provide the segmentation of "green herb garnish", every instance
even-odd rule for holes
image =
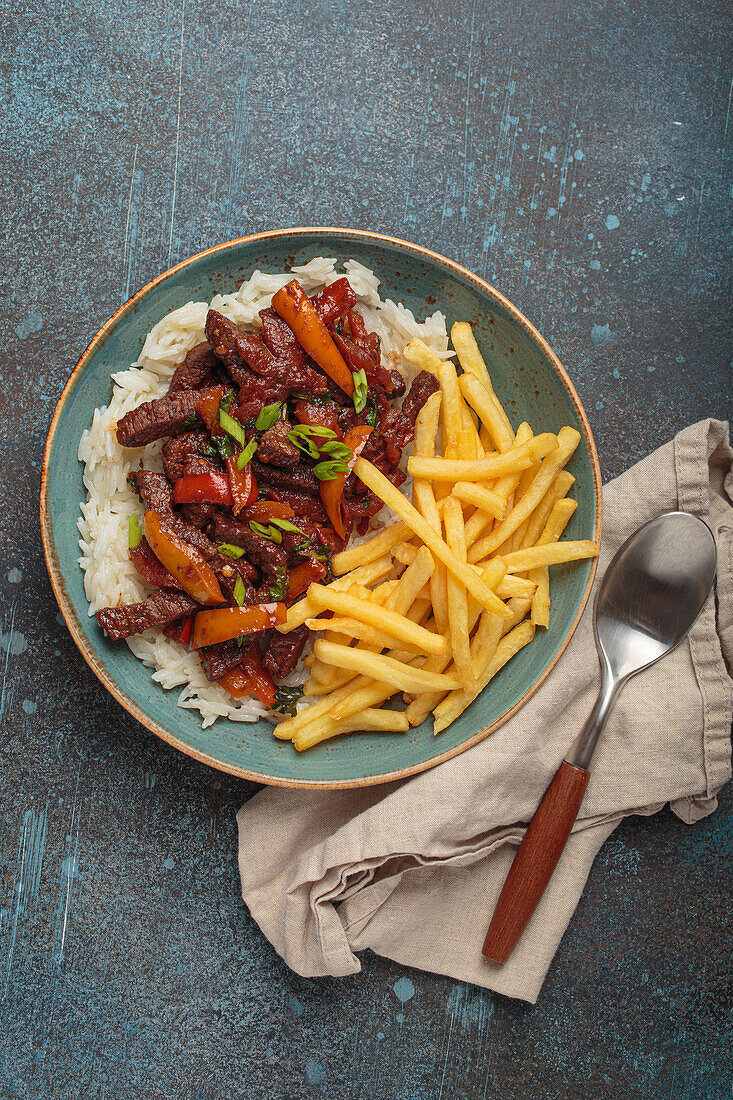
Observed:
[[[271,709],[283,713],[295,715],[297,710],[297,703],[303,694],[303,686],[288,687],[281,684],[277,689],[274,702]]]
[[[354,382],[353,404],[356,412],[359,413],[363,411],[366,405],[368,393],[368,385],[365,370],[362,369],[353,373],[352,377]]]
[[[255,423],[256,430],[265,431],[274,425],[281,413],[283,406],[281,402],[277,402],[263,407],[257,417]]]
[[[288,589],[288,578],[287,571],[282,567],[277,566],[276,569],[276,579],[275,583],[271,584],[269,589],[271,599],[276,602],[284,600]]]
[[[270,525],[264,525],[250,519],[249,524],[250,529],[255,533],[279,545],[282,541],[282,534],[277,528]]]
[[[238,575],[234,586],[233,595],[234,599],[238,606],[242,606],[246,597],[246,591],[242,577]]]
[[[239,455],[237,461],[237,466],[240,471],[249,463],[256,452],[258,448],[257,440],[253,438],[244,448]]]
[[[128,545],[130,549],[137,548],[140,544],[142,539],[143,531],[140,519],[138,515],[134,513],[130,515],[128,523]]]
[[[234,560],[237,560],[245,555],[245,550],[238,546],[227,543],[222,543],[217,546],[218,551],[222,554]]]
[[[330,480],[335,478],[340,474],[349,472],[348,467],[345,463],[339,460],[332,460],[318,463],[314,468],[313,472],[320,481]]]
[[[224,396],[220,402],[219,411],[223,411],[228,414],[230,412],[234,397],[234,392],[231,388]]]
[[[373,398],[369,397],[367,410],[365,416],[365,420],[368,425],[373,426],[376,424],[377,418],[377,412],[376,405]]]

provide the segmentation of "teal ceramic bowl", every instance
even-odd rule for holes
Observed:
[[[182,262],[144,287],[105,324],[81,357],[60,398],[47,439],[41,482],[41,525],[47,565],[60,609],[83,657],[106,688],[144,726],[185,753],[226,772],[263,783],[302,787],[345,788],[394,780],[428,768],[459,753],[488,735],[524,704],[550,672],[576,628],[590,592],[596,562],[586,561],[553,569],[551,625],[509,663],[454,724],[435,738],[431,720],[403,735],[365,733],[334,739],[298,755],[290,743],[275,740],[269,723],[243,724],[220,720],[203,730],[196,712],[176,707],[177,691],[165,692],[124,644],[107,641],[94,619],[88,616],[78,555],[77,507],[84,497],[81,466],[76,457],[80,433],[90,424],[95,407],[109,403],[112,372],[137,360],[144,336],[162,316],[190,300],[208,300],[217,292],[236,288],[255,268],[280,272],[318,255],[353,258],[375,270],[381,280],[381,295],[407,304],[420,319],[438,307],[447,315],[448,327],[456,320],[469,320],[487,360],[497,392],[515,425],[525,418],[535,429],[556,431],[566,423],[578,428],[583,438],[571,464],[578,507],[567,529],[567,538],[600,539],[601,507],[599,463],[588,422],[572,384],[550,347],[518,310],[487,283],[451,261],[416,245],[366,232],[327,228],[302,228],[265,233],[222,244]]]

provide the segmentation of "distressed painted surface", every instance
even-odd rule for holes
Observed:
[[[341,981],[299,979],[285,969],[238,902],[233,813],[254,788],[207,771],[155,741],[108,698],[81,662],[57,615],[42,563],[35,504],[44,434],[59,392],[79,352],[117,304],[173,261],[239,234],[292,224],[347,224],[405,236],[444,252],[489,278],[539,325],[572,373],[591,419],[608,477],[701,415],[729,416],[732,377],[727,352],[731,68],[723,5],[488,3],[274,2],[266,7],[224,2],[1,2],[4,187],[0,450],[3,485],[0,631],[2,824],[0,903],[0,1095],[15,1098],[72,1097],[300,1100],[338,1090],[343,1100],[536,1097],[723,1098],[731,1095],[731,793],[723,792],[719,813],[689,830],[669,814],[626,822],[603,849],[538,1005],[532,1008],[365,955],[363,975]]]

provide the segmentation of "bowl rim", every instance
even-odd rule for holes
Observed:
[[[572,624],[549,665],[515,704],[489,725],[481,729],[460,744],[427,760],[391,772],[341,780],[303,780],[255,772],[225,763],[187,744],[153,719],[122,691],[87,643],[67,594],[58,564],[51,526],[48,498],[48,474],[50,459],[61,414],[89,361],[134,306],[170,277],[201,259],[246,243],[270,241],[296,234],[313,237],[324,234],[339,234],[357,241],[382,243],[437,264],[470,282],[501,306],[540,348],[549,361],[575,409],[582,425],[593,472],[595,503],[594,541],[600,542],[602,526],[602,500],[600,464],[588,417],[567,372],[546,340],[517,307],[487,281],[456,262],[431,249],[392,236],[371,231],[334,226],[297,226],[254,233],[214,245],[179,262],[144,285],[111,315],[84,349],[62,390],[51,421],[44,449],[40,483],[40,526],[45,559],[54,594],[69,632],[87,665],[106,689],[136,720],[166,743],[202,763],[235,777],[268,785],[292,788],[332,790],[365,787],[400,780],[430,769],[458,755],[482,741],[507,721],[531,698],[554,669],[576,630],[589,599],[599,559],[592,559],[585,589]]]

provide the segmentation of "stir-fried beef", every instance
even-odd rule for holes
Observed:
[[[173,515],[172,491],[169,483],[164,475],[149,470],[141,469],[128,474],[128,480],[142,499],[146,509],[155,511],[164,516]]]
[[[124,415],[117,425],[117,440],[120,445],[126,447],[141,447],[164,436],[173,436],[194,425],[197,419],[195,404],[200,392],[194,390],[181,393],[173,397],[163,397],[143,404]]]
[[[308,627],[302,625],[286,635],[280,634],[276,631],[272,633],[263,656],[263,664],[267,671],[277,679],[281,679],[289,675],[295,668],[299,660],[308,637]]]
[[[216,359],[208,342],[202,342],[188,352],[183,363],[178,366],[171,381],[167,396],[172,397],[186,391],[199,389],[211,378]]]
[[[257,454],[260,462],[276,465],[280,467],[289,468],[297,466],[300,461],[300,451],[293,444],[287,436],[292,427],[289,421],[280,419],[261,435]]]
[[[228,641],[209,646],[200,651],[201,664],[208,679],[212,681],[218,681],[242,661],[243,651],[236,638]]]
[[[278,490],[284,489],[319,497],[319,482],[311,467],[301,464],[291,469],[263,464],[254,459],[251,464],[253,472],[259,486],[273,487]]]
[[[287,573],[287,564],[286,555],[280,547],[268,539],[252,530],[248,523],[231,518],[220,512],[214,516],[212,527],[217,543],[230,543],[244,549],[250,562],[258,566],[267,582],[277,584],[282,582]]]
[[[121,607],[103,609],[95,613],[99,624],[114,641],[143,632],[151,627],[160,627],[189,613],[197,608],[196,602],[184,592],[168,589],[161,589],[141,602]]]
[[[202,447],[208,446],[210,442],[209,433],[202,429],[197,429],[182,434],[168,441],[163,448],[163,463],[166,476],[172,484],[184,475],[184,463],[187,458],[194,455],[200,455]]]
[[[411,422],[414,426],[418,414],[430,396],[439,389],[439,383],[436,377],[428,371],[422,371],[414,378],[408,393],[403,402],[401,411]]]
[[[260,311],[261,331],[244,331],[217,310],[208,310],[205,341],[190,350],[174,374],[166,397],[145,403],[121,418],[116,432],[122,446],[139,447],[166,436],[163,454],[164,475],[147,469],[134,470],[128,478],[149,511],[155,511],[160,521],[161,556],[168,536],[167,552],[176,558],[176,578],[169,574],[144,537],[129,557],[142,578],[159,590],[142,603],[98,612],[98,620],[111,638],[121,638],[157,626],[178,643],[190,645],[193,618],[200,605],[187,594],[187,569],[196,567],[187,548],[195,548],[214,572],[225,603],[231,606],[288,601],[288,571],[313,558],[323,563],[346,543],[333,528],[321,496],[322,482],[314,475],[315,458],[304,454],[289,438],[293,423],[329,430],[340,442],[354,426],[369,424],[373,430],[362,452],[397,486],[406,478],[399,465],[403,449],[413,440],[415,417],[438,383],[427,371],[417,376],[400,409],[390,403],[406,392],[402,375],[382,362],[379,336],[368,331],[349,281],[343,277],[310,298],[314,309],[328,329],[349,370],[365,373],[369,390],[366,406],[357,413],[352,398],[310,359],[291,326],[272,308]],[[309,631],[303,626],[287,635],[267,631],[263,663],[278,681],[290,674],[300,658]],[[238,505],[257,498],[291,505],[295,530],[281,530],[279,543],[253,529]],[[346,526],[364,532],[383,503],[353,474],[346,479],[341,506]],[[215,440],[201,423],[214,415],[209,403],[200,417],[195,404],[204,395],[230,392],[234,382],[239,398],[225,406],[244,429],[244,439],[234,430]],[[199,654],[207,677],[216,682],[242,661],[243,647],[234,639],[209,646]],[[253,482],[222,455],[239,455],[245,443],[256,442],[257,449],[248,466]],[[257,429],[257,419],[264,406],[282,402],[281,416],[267,429]],[[196,502],[173,504],[173,486],[182,479],[196,476],[197,481],[178,488],[177,497],[193,496]],[[227,488],[227,477],[239,514],[221,503]],[[205,584],[204,569],[200,569],[194,590]]]
[[[306,359],[305,353],[298,343],[294,334],[290,328],[278,315],[272,308],[260,311],[259,315],[262,322],[262,335],[264,342],[277,360],[290,363],[295,367],[302,367]]]
[[[179,582],[172,576],[167,571],[152,551],[147,541],[143,538],[138,546],[130,549],[130,559],[138,572],[147,583],[155,587],[168,588],[181,588]]]

